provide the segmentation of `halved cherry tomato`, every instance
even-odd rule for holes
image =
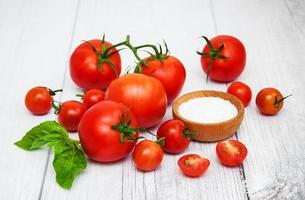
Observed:
[[[252,93],[250,87],[244,83],[240,82],[234,82],[228,87],[227,92],[228,93],[233,95],[239,98],[243,103],[245,107],[248,105],[251,100],[252,96]]]
[[[240,165],[243,162],[246,157],[248,152],[246,146],[242,143],[236,140],[225,140],[227,141],[222,141],[217,143],[216,148],[216,152],[219,160],[222,164],[226,166],[233,167]]]
[[[278,113],[282,108],[284,104],[284,99],[285,99],[291,95],[284,97],[283,96],[277,89],[273,88],[264,88],[257,94],[256,99],[256,104],[261,113],[265,114],[266,115],[274,115]]]
[[[69,101],[67,101],[59,105],[59,107],[54,109],[57,109],[55,113],[58,114],[58,120],[61,125],[69,131],[72,132],[77,131],[80,120],[84,113],[86,112],[87,108],[83,103],[77,101],[71,100]]]
[[[94,105],[99,102],[104,100],[105,94],[106,93],[102,90],[98,89],[91,89],[87,91],[86,91],[84,95],[83,96],[83,102],[87,107],[88,108],[92,107]]]
[[[36,115],[40,115],[48,113],[52,107],[53,96],[54,96],[56,92],[60,92],[63,90],[54,90],[54,91],[46,87],[39,86],[33,88],[28,91],[25,97],[25,104],[28,110],[32,113]]]
[[[134,163],[137,168],[142,171],[151,171],[155,169],[159,166],[162,161],[163,157],[163,151],[159,144],[155,142],[148,140],[143,140],[136,145],[134,151],[133,150],[132,156]]]
[[[187,176],[194,177],[198,177],[202,175],[208,168],[210,164],[210,161],[207,159],[200,156],[196,154],[187,154],[179,158],[178,163],[179,166],[182,172]]]

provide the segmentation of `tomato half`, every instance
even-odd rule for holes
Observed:
[[[85,112],[86,112],[87,108],[83,103],[76,101],[72,100],[62,103],[59,107],[59,109],[57,113],[58,115],[58,120],[61,125],[68,130],[68,131],[73,132],[77,131],[78,126],[81,118]]]
[[[163,148],[166,152],[174,154],[180,153],[184,151],[189,145],[190,141],[190,137],[189,133],[186,128],[184,123],[180,120],[174,119],[170,119],[172,120],[165,121],[158,129],[157,134],[157,138],[159,139],[164,137],[164,144]]]
[[[94,105],[99,102],[104,100],[105,94],[105,92],[99,89],[91,89],[87,91],[86,91],[84,95],[83,96],[83,102],[87,107],[88,108],[92,107]]]
[[[245,107],[248,105],[252,98],[252,93],[250,87],[244,83],[240,82],[234,82],[228,87],[227,92],[228,93],[233,95],[239,98],[243,103]]]
[[[148,76],[143,74],[127,74],[113,81],[106,90],[105,99],[114,101],[122,103],[129,107],[135,115],[140,127],[148,128],[157,125],[161,120],[165,114],[167,106],[167,100],[166,93],[163,86],[160,81],[153,77]]]
[[[101,51],[102,44],[105,45],[105,48],[110,47],[111,43],[105,41],[103,44],[102,40],[94,39],[96,40],[88,40],[89,43],[85,42],[78,46],[74,51],[71,56],[70,61],[70,73],[71,77],[75,84],[82,88],[86,90],[94,88],[99,89],[106,89],[109,84],[113,80],[118,77],[121,71],[121,59],[119,53],[115,53],[108,58],[107,56],[117,51],[115,48],[112,48],[107,55],[103,56],[101,55]],[[104,62],[103,61],[99,68],[98,63],[102,61],[106,57],[112,65],[108,63]]]
[[[187,154],[179,158],[178,163],[179,166],[182,172],[187,176],[194,177],[198,177],[202,175],[208,168],[210,164],[210,161],[207,159],[200,156],[196,154]]]
[[[132,154],[132,157],[135,165],[139,170],[144,171],[151,171],[155,169],[159,166],[162,161],[163,157],[163,151],[159,144],[155,142],[148,140],[143,140],[137,144]]]
[[[278,113],[282,108],[284,104],[284,99],[285,99],[291,95],[284,97],[283,96],[277,89],[273,88],[264,88],[257,94],[256,99],[256,104],[261,113],[265,114],[266,115],[274,115]]]
[[[111,101],[102,101],[91,107],[83,116],[79,124],[78,131],[81,145],[84,151],[90,159],[100,162],[111,162],[119,160],[125,158],[133,149],[138,136],[138,131],[132,129],[137,126],[137,122],[135,117],[128,107],[120,103],[115,102]]]
[[[208,73],[209,65],[212,61],[213,56],[215,58],[215,62],[211,66],[210,70],[209,75],[213,80],[223,82],[230,82],[234,80],[241,74],[244,69],[246,62],[246,51],[244,46],[241,41],[234,37],[227,35],[220,35],[215,37],[210,40],[211,48],[208,44],[203,47],[201,61],[202,68],[206,74]]]
[[[172,56],[168,56],[161,60],[155,59],[151,57],[144,59],[146,65],[142,65],[142,69],[143,73],[144,74],[157,78],[163,85],[165,89],[168,101],[168,103],[171,103],[179,94],[183,87],[185,81],[186,75],[185,69],[183,65],[176,57]]]
[[[222,141],[217,143],[216,148],[216,152],[219,160],[223,165],[231,167],[239,166],[245,159],[247,155],[248,152],[246,146],[242,143],[236,140],[225,140],[227,141]]]

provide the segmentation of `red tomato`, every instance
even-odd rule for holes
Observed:
[[[241,74],[244,69],[246,61],[246,52],[244,47],[242,43],[236,38],[231,36],[225,35],[220,35],[211,39],[210,44],[211,42],[212,48],[207,44],[203,49],[202,53],[201,62],[202,67],[205,73],[208,73],[208,69],[213,57],[215,58],[215,62],[212,65],[209,74],[208,74],[213,80],[223,82],[229,82],[234,80]],[[221,49],[222,44],[223,48]]]
[[[72,132],[77,131],[78,125],[81,118],[86,111],[87,110],[86,106],[82,103],[77,101],[74,101],[70,100],[72,101],[67,101],[63,103],[59,106],[59,110],[57,112],[58,116],[58,120],[61,125],[69,131]]]
[[[282,108],[284,104],[284,99],[285,99],[291,95],[284,97],[283,96],[277,89],[273,88],[264,88],[257,94],[256,99],[256,104],[261,113],[265,114],[266,115],[274,115],[278,113]]]
[[[249,86],[241,82],[235,82],[231,84],[227,90],[228,93],[233,95],[239,98],[243,103],[245,107],[248,105],[251,100],[252,96],[252,94],[251,90]]]
[[[179,166],[182,172],[187,176],[194,177],[198,177],[202,175],[208,168],[210,164],[210,161],[207,159],[200,156],[196,154],[187,154],[179,158],[178,163]]]
[[[63,91],[61,90],[57,90],[53,91],[46,87],[39,86],[33,88],[28,91],[25,97],[25,104],[28,110],[32,113],[38,115],[40,115],[48,113],[52,107],[53,96],[54,96],[56,92]]]
[[[127,74],[113,81],[109,86],[106,92],[105,97],[106,100],[111,100],[122,103],[129,107],[135,115],[140,127],[148,128],[157,125],[161,120],[165,114],[167,106],[167,100],[165,91],[160,81],[155,78],[142,74]]]
[[[124,158],[131,152],[134,147],[136,140],[138,136],[138,132],[132,128],[137,126],[137,122],[135,117],[128,107],[122,104],[111,101],[103,101],[98,103],[88,110],[83,116],[79,124],[79,129],[78,127],[80,142],[82,147],[84,151],[90,159],[101,162],[111,162],[119,160]]]
[[[105,94],[105,92],[99,89],[91,89],[87,91],[86,91],[84,95],[83,96],[83,102],[87,107],[88,108],[92,107],[94,105],[99,102],[104,100]]]
[[[191,132],[188,132],[186,128],[184,123],[180,120],[175,119],[171,119],[163,123],[159,128],[157,132],[157,138],[159,139],[163,137],[165,138],[164,143],[163,149],[167,152],[169,153],[176,154],[183,152],[189,145],[190,141],[189,137]]]
[[[70,61],[70,73],[71,77],[75,84],[82,88],[86,90],[94,88],[99,89],[106,89],[109,84],[113,80],[118,77],[121,71],[121,59],[119,53],[116,53],[110,56],[109,55],[117,50],[115,48],[111,49],[107,55],[102,55],[103,53],[101,49],[102,44],[101,40],[96,39],[88,41],[90,44],[85,42],[78,46],[74,51],[71,56]],[[112,45],[108,42],[103,42],[106,48]],[[113,64],[113,67],[111,64],[101,61],[104,59],[108,59],[109,62]],[[102,62],[101,66],[100,65],[100,69],[97,63]],[[95,50],[89,45],[91,44],[95,49]],[[109,58],[106,57],[109,56]]]
[[[173,56],[168,56],[161,60],[155,59],[151,57],[144,59],[146,61],[146,65],[142,65],[142,69],[143,73],[144,74],[155,77],[156,78],[162,83],[165,89],[168,101],[168,103],[171,103],[179,94],[183,87],[185,81],[186,75],[185,69],[183,65],[178,59]]]
[[[218,158],[222,164],[226,166],[233,167],[240,165],[243,162],[247,155],[247,150],[246,146],[242,143],[236,140],[229,140],[225,141],[222,141],[216,144],[216,151]]]
[[[162,161],[163,157],[163,151],[159,144],[155,142],[148,140],[143,140],[137,144],[132,154],[132,157],[135,165],[139,170],[146,171],[151,171],[155,169],[159,166]]]

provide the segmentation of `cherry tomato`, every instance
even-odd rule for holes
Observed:
[[[58,113],[58,120],[61,125],[69,131],[72,132],[77,131],[78,125],[81,118],[85,112],[86,112],[87,108],[83,103],[77,101],[71,100],[72,101],[67,101],[61,104],[56,112],[57,115]]]
[[[241,74],[244,69],[246,61],[246,52],[244,47],[240,40],[234,37],[226,35],[220,35],[211,39],[207,45],[205,45],[201,54],[201,62],[202,68],[206,74],[207,73],[209,77],[216,81],[225,82],[230,82],[234,80]],[[212,64],[209,72],[209,67],[210,63]],[[204,37],[207,42],[209,40]]]
[[[153,77],[142,74],[127,74],[115,80],[111,83],[106,91],[105,98],[107,100],[111,100],[122,103],[129,107],[135,115],[140,127],[148,128],[157,125],[161,120],[165,114],[167,106],[167,100],[166,93],[163,86],[160,81]]]
[[[121,71],[121,59],[119,53],[111,54],[117,51],[115,48],[111,48],[111,49],[106,55],[102,55],[106,52],[102,48],[102,44],[106,48],[110,47],[111,43],[105,41],[104,43],[100,40],[96,39],[83,43],[76,48],[72,54],[70,60],[70,73],[71,77],[75,84],[82,88],[86,90],[94,88],[99,89],[106,89],[109,84],[113,80],[118,77]],[[108,63],[102,61],[106,59]],[[99,62],[101,64],[99,67]]]
[[[159,166],[162,161],[163,157],[163,151],[159,144],[155,142],[148,140],[143,140],[136,145],[134,151],[133,150],[132,156],[134,163],[137,168],[142,171],[151,171],[155,169]]]
[[[79,129],[78,127],[80,142],[82,147],[84,151],[90,159],[100,162],[111,162],[119,160],[125,158],[133,149],[135,144],[138,137],[138,131],[134,130],[137,126],[137,122],[135,117],[128,107],[122,104],[111,101],[103,101],[98,103],[88,110],[83,116],[79,124]]]
[[[170,119],[172,120],[165,121],[159,128],[157,132],[157,138],[159,139],[163,137],[165,138],[164,141],[164,145],[163,147],[164,151],[169,152],[167,153],[177,154],[182,152],[189,146],[190,140],[190,133],[193,134],[192,132],[187,131],[187,130],[184,123],[180,120],[174,119]]]
[[[277,89],[273,88],[264,88],[257,94],[256,99],[256,104],[261,113],[267,115],[274,115],[278,113],[282,108],[284,104],[284,99],[285,99],[291,95],[284,97],[283,96]]]
[[[182,172],[187,176],[194,177],[198,177],[202,175],[208,168],[210,164],[210,161],[207,159],[200,156],[196,154],[187,154],[179,158],[178,163],[179,166]]]
[[[155,59],[151,57],[144,59],[146,64],[141,67],[144,74],[157,78],[163,85],[165,89],[168,101],[168,103],[171,103],[179,94],[183,87],[185,81],[186,75],[185,69],[183,65],[176,57],[172,56],[167,56],[163,59]]]
[[[46,87],[39,86],[33,88],[28,91],[25,97],[25,104],[28,110],[32,113],[36,115],[40,115],[48,113],[52,107],[53,96],[54,96],[56,92],[63,91],[61,90],[54,90],[54,91]]]
[[[239,98],[243,103],[245,107],[248,105],[252,98],[252,93],[250,87],[244,83],[240,82],[234,82],[228,87],[227,91],[228,93],[233,95]]]
[[[105,94],[105,92],[99,89],[91,89],[87,91],[86,91],[84,95],[83,96],[83,102],[87,107],[88,108],[92,107],[94,105],[99,102],[104,100]]]
[[[247,151],[248,153],[246,146],[242,143],[236,140],[225,140],[227,141],[222,141],[217,143],[216,147],[216,151],[218,158],[222,164],[226,166],[233,167],[240,165],[243,162],[247,155]]]

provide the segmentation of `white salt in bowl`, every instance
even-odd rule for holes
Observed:
[[[240,126],[242,122],[244,114],[244,106],[242,102],[236,97],[230,94],[223,92],[219,91],[207,90],[202,90],[204,91],[199,91],[188,93],[180,97],[174,101],[172,108],[173,118],[183,121],[188,129],[188,130],[198,133],[191,138],[198,141],[207,142],[214,142],[222,140],[227,138],[234,134]],[[204,97],[219,97],[214,99],[217,100],[220,98],[227,102],[219,102],[218,106],[219,105],[224,105],[224,109],[229,109],[222,112],[221,113],[221,109],[214,109],[215,113],[222,116],[212,116],[208,119],[204,112],[201,119],[197,112],[203,112],[202,109],[190,108],[190,112],[194,112],[194,114],[191,113],[189,118],[193,118],[193,121],[187,118],[188,115],[182,112],[186,112],[181,109],[182,114],[179,112],[179,108],[183,103],[187,103],[188,101],[198,99],[202,99]],[[230,102],[234,107],[232,108],[225,103]],[[213,109],[208,109],[209,112],[213,111]],[[210,104],[212,105],[218,105],[217,104]],[[194,106],[198,106],[196,103]],[[207,120],[207,122],[203,121]]]

